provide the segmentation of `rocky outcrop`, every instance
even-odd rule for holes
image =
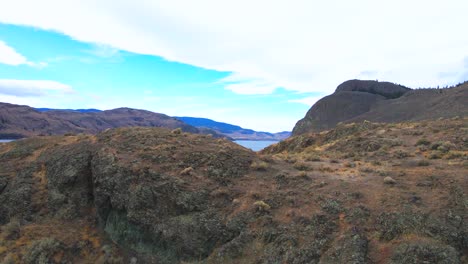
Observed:
[[[74,143],[60,141],[46,147],[42,144],[36,149],[22,141],[11,143],[28,147],[28,153],[23,156],[13,155],[18,150],[8,151],[1,155],[2,162],[20,163],[19,157],[25,159],[38,154],[37,159],[17,173],[5,170],[0,178],[0,224],[5,224],[15,218],[39,221],[43,215],[64,221],[84,218],[95,215],[101,229],[105,231],[111,240],[127,249],[135,252],[143,259],[157,258],[163,263],[172,263],[179,260],[193,260],[207,257],[217,245],[226,243],[239,234],[240,230],[227,224],[221,208],[230,200],[210,196],[213,191],[248,172],[254,153],[226,140],[215,140],[208,136],[198,136],[175,131],[139,128],[113,130],[100,134],[95,143],[86,136]],[[192,168],[185,173],[179,173],[187,168]]]
[[[376,122],[393,122],[416,121],[428,119],[443,118],[468,115],[468,83],[462,84],[456,87],[444,89],[424,89],[412,90],[403,86],[387,82],[355,80],[350,80],[339,85],[334,93],[323,98],[313,105],[304,118],[297,122],[293,130],[293,135],[297,135],[309,132],[318,132],[334,128],[338,123],[343,122],[348,123],[366,120]]]

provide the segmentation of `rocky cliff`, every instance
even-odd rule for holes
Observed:
[[[377,122],[393,122],[414,121],[444,117],[464,116],[468,115],[468,83],[462,84],[456,87],[444,89],[421,89],[413,90],[400,85],[387,82],[353,80],[349,80],[339,85],[334,93],[321,99],[310,109],[302,120],[298,121],[293,130],[293,135],[297,135],[309,132],[317,132],[334,128],[338,123],[343,122],[349,123],[357,121],[367,120]]]

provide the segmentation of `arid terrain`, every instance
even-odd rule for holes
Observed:
[[[408,122],[390,124],[363,122],[344,124],[325,132],[304,134],[290,138],[259,153],[254,153],[227,140],[160,128],[129,128],[113,129],[96,135],[56,136],[25,139],[0,145],[0,263],[313,263],[468,263],[468,117],[453,117],[430,121]]]
[[[208,134],[218,137],[226,137],[212,130],[203,128],[199,129],[169,116],[162,114],[149,111],[129,108],[120,108],[104,111],[93,111],[51,110],[47,111],[35,109],[31,107],[0,102],[0,139],[15,139],[36,136],[46,136],[83,133],[90,134],[95,134],[103,131],[107,129],[123,127],[163,127],[171,129],[180,128],[185,132]]]

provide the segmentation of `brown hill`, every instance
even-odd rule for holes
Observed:
[[[302,120],[298,121],[293,130],[293,135],[297,135],[309,132],[317,132],[333,128],[340,122],[350,123],[357,121],[367,120],[375,122],[393,122],[414,121],[444,117],[464,116],[468,115],[468,82],[455,87],[443,89],[421,89],[413,90],[393,83],[372,81],[350,80],[338,86],[336,90],[333,94],[323,98],[313,105]]]
[[[62,135],[68,133],[90,133],[94,134],[111,128],[140,126],[141,127],[164,127],[173,129],[180,128],[186,132],[212,134],[216,137],[224,137],[214,131],[206,130],[200,130],[181,121],[163,114],[156,113],[148,111],[128,108],[121,108],[98,112],[90,112],[86,113],[75,111],[71,111],[53,110],[45,112],[40,112],[30,107],[10,104],[6,103],[0,103],[0,138],[20,138],[41,135]]]
[[[468,158],[467,117],[413,123],[389,124],[370,123],[342,124],[328,132],[296,136],[257,154],[224,139],[154,128],[135,128],[113,129],[94,136],[88,135],[31,138],[0,145],[0,262],[5,263],[264,263],[466,263],[468,255]]]

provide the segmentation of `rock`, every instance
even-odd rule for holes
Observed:
[[[391,185],[396,184],[396,180],[395,180],[391,177],[388,176],[384,178],[384,183],[387,184]]]
[[[293,130],[293,135],[296,136],[310,132],[318,132],[335,128],[339,122],[347,123],[360,122],[367,120],[374,122],[386,122],[391,123],[398,122],[451,117],[459,115],[463,116],[468,113],[466,101],[462,98],[468,98],[468,90],[464,85],[446,89],[422,89],[412,90],[408,88],[394,83],[363,80],[350,80],[339,85],[334,93],[321,99],[314,104],[306,114],[305,117],[297,122]],[[440,90],[444,91],[442,94]]]

